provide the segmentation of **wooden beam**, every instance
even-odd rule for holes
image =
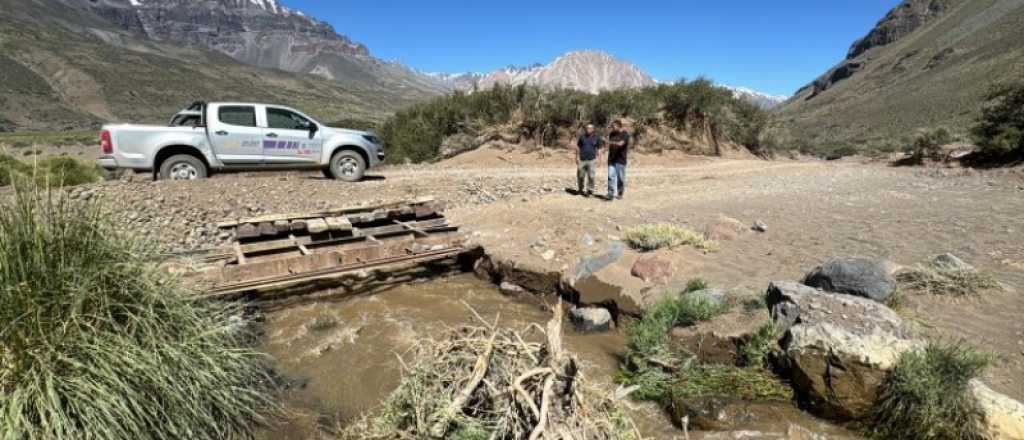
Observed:
[[[293,242],[303,256],[307,256],[311,254],[309,250],[305,245],[298,241],[298,240],[294,235],[290,235],[289,237]]]
[[[239,265],[243,265],[247,264],[246,256],[242,250],[241,246],[237,240],[234,244],[234,251]]]

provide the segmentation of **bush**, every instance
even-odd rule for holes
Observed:
[[[270,408],[266,375],[258,354],[245,348],[251,337],[231,321],[238,311],[224,304],[195,299],[178,282],[157,266],[158,260],[145,244],[118,233],[100,208],[69,201],[58,192],[19,186],[0,212],[0,384],[0,438],[212,439],[250,437],[263,409]]]
[[[27,184],[34,182],[45,187],[73,186],[102,181],[106,173],[96,165],[88,164],[70,157],[58,156],[48,158],[29,164],[20,161],[6,154],[0,154],[0,186],[4,186],[19,182]]]
[[[922,350],[909,351],[901,355],[894,369],[884,385],[874,422],[873,436],[882,439],[929,440],[985,440],[984,415],[969,389],[969,381],[979,376],[991,361],[990,357],[958,344],[931,343]]]
[[[685,245],[689,245],[704,251],[711,251],[717,249],[717,243],[706,239],[702,234],[674,225],[666,223],[648,224],[631,227],[625,231],[625,239],[628,244],[635,249],[643,251],[651,251],[663,248],[670,248]]]
[[[700,79],[637,89],[608,91],[595,95],[573,90],[547,90],[530,86],[498,86],[469,94],[460,92],[410,107],[395,114],[380,127],[380,134],[388,146],[390,156],[399,160],[426,161],[437,159],[442,139],[457,134],[477,135],[482,128],[495,125],[517,124],[528,136],[544,145],[555,145],[561,134],[574,133],[584,124],[592,123],[603,126],[618,118],[631,118],[637,129],[660,123],[671,125],[682,129],[709,130],[716,139],[730,138],[754,150],[761,148],[761,134],[768,120],[766,111],[734,97],[728,89],[716,86],[708,79]]]
[[[1000,288],[999,284],[988,274],[972,269],[946,268],[931,264],[918,267],[901,273],[896,276],[897,280],[908,288],[914,290],[930,294],[954,296],[961,297],[975,295],[982,291]]]
[[[972,131],[976,143],[981,147],[983,152],[995,156],[1024,153],[1024,82],[995,87],[986,98],[990,104],[984,109],[982,114]]]
[[[10,185],[31,172],[31,168],[26,164],[7,154],[0,153],[0,186],[6,186]]]
[[[942,160],[941,147],[953,141],[952,135],[944,128],[939,128],[934,130],[926,130],[918,133],[913,142],[906,152],[910,154],[912,160],[921,164],[924,160]]]

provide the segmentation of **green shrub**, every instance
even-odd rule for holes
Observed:
[[[30,173],[31,169],[28,165],[7,154],[0,153],[0,186],[8,186],[17,181],[19,177],[23,177]]]
[[[628,244],[635,249],[643,251],[651,251],[663,248],[670,248],[685,245],[690,245],[700,250],[709,251],[717,249],[717,243],[706,239],[703,234],[668,223],[660,223],[656,224],[646,224],[628,228],[625,232],[625,239]]]
[[[117,232],[105,213],[94,205],[71,202],[60,193],[19,185],[0,211],[0,439],[182,439],[212,439],[250,437],[262,411],[270,407],[267,376],[258,354],[246,348],[252,336],[232,320],[239,311],[225,304],[196,299],[175,279],[158,267],[159,260],[147,245]]]
[[[751,339],[742,343],[739,348],[740,359],[743,365],[748,367],[759,368],[764,367],[769,355],[776,349],[778,340],[775,327],[773,322],[768,322],[757,330],[752,336]]]
[[[670,386],[668,391],[672,402],[687,401],[697,398],[706,397],[728,397],[751,401],[756,400],[791,400],[793,396],[792,388],[765,370],[759,369],[743,368],[732,366],[722,366],[700,365],[685,369]]]
[[[583,124],[592,123],[603,126],[618,118],[631,118],[634,122],[634,128],[640,131],[646,126],[662,123],[683,129],[708,130],[718,139],[730,138],[752,149],[760,149],[761,134],[768,120],[766,112],[734,97],[728,89],[716,86],[706,78],[638,89],[607,91],[595,95],[573,90],[549,90],[528,86],[500,86],[467,94],[459,92],[416,105],[398,112],[381,125],[379,133],[388,146],[390,158],[420,162],[437,159],[442,139],[457,134],[477,135],[482,128],[495,125],[516,124],[530,137],[543,145],[553,146],[564,134],[575,133]]]
[[[969,389],[969,381],[979,376],[991,361],[990,357],[960,344],[931,343],[922,350],[909,351],[901,355],[894,369],[884,385],[871,433],[879,439],[931,440],[985,440],[984,415]]]
[[[1020,82],[996,87],[986,97],[990,104],[983,111],[981,116],[972,130],[975,141],[981,147],[983,152],[995,156],[1024,153],[1024,82]]]
[[[73,186],[98,182],[104,179],[106,172],[97,166],[66,156],[56,156],[29,163],[25,163],[5,154],[0,154],[0,186],[5,186],[20,181],[25,184],[35,183],[45,187]]]
[[[941,160],[941,147],[953,141],[952,135],[944,128],[940,128],[933,130],[926,130],[918,133],[913,142],[906,152],[910,154],[912,160],[919,163],[925,160]]]

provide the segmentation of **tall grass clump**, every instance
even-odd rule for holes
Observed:
[[[0,153],[0,186],[7,186],[16,183],[27,184],[37,184],[46,187],[74,186],[103,181],[106,172],[93,164],[88,164],[72,157],[56,156],[28,163],[23,162],[7,154]]]
[[[930,440],[986,440],[984,414],[969,389],[969,382],[980,375],[990,362],[990,357],[960,344],[933,343],[920,350],[908,351],[901,356],[885,384],[876,413],[874,427],[871,433],[876,439]]]
[[[628,343],[626,356],[627,364],[620,377],[625,384],[639,387],[633,396],[638,399],[661,401],[668,397],[667,393],[674,378],[670,371],[666,371],[666,367],[674,368],[687,362],[679,353],[675,353],[669,346],[669,332],[674,328],[680,326],[689,326],[712,319],[728,311],[728,306],[718,303],[703,295],[688,295],[707,286],[703,281],[695,280],[690,282],[686,290],[678,295],[667,298],[650,308],[641,320],[635,322],[627,328]]]
[[[196,299],[176,280],[157,267],[159,261],[145,243],[115,231],[101,207],[68,201],[59,191],[17,185],[0,210],[0,439],[214,439],[251,437],[264,409],[270,409],[267,373],[258,354],[246,348],[252,337],[231,319],[238,311],[227,305]]]
[[[711,240],[707,240],[704,235],[682,227],[667,223],[659,223],[655,224],[645,224],[632,227],[627,229],[624,237],[626,242],[635,249],[643,251],[651,251],[663,248],[671,248],[686,245],[691,246],[703,251],[712,251],[717,249],[717,243]]]
[[[897,281],[910,290],[936,295],[962,297],[976,295],[986,290],[999,289],[1001,285],[990,275],[972,268],[966,268],[946,267],[934,264],[927,264],[896,274]]]

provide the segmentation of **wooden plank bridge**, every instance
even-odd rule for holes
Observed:
[[[443,216],[445,205],[430,197],[413,201],[369,207],[331,209],[318,212],[279,214],[225,221],[218,224],[218,228],[235,231],[236,239],[230,246],[189,256],[195,275],[208,286],[207,293],[212,296],[227,296],[273,292],[313,283],[321,283],[356,276],[365,276],[366,272],[396,270],[440,260],[450,260],[468,252],[463,234]]]

